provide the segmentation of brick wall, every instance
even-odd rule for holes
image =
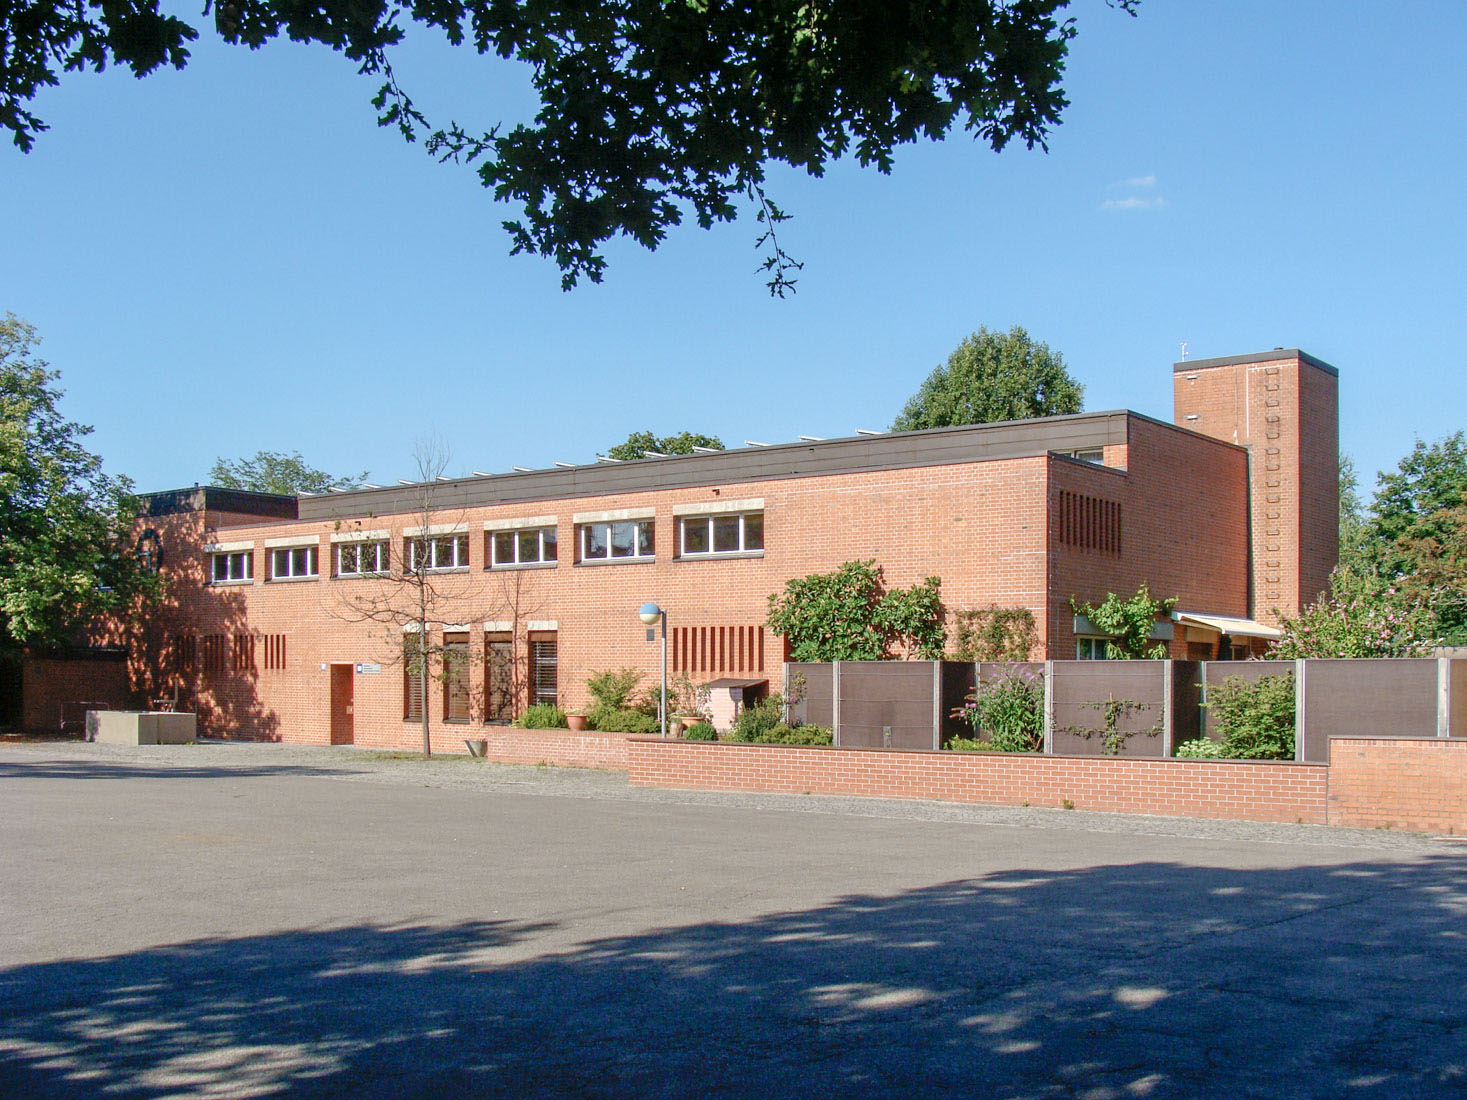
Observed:
[[[463,737],[483,739],[487,742],[486,759],[500,763],[536,765],[541,763],[559,766],[625,770],[629,767],[627,747],[630,738],[626,735],[560,730],[530,730],[499,727],[464,730]],[[442,751],[462,753],[465,749],[462,740],[441,745]]]
[[[1329,792],[1329,820],[1331,824],[1459,834],[1467,830],[1467,740],[1334,738],[1330,741]]]
[[[85,702],[102,704],[104,709],[126,709],[132,702],[126,664],[122,660],[101,659],[26,657],[21,661],[22,675],[21,695],[22,699],[21,730],[54,733],[59,731],[61,704]],[[68,708],[68,719],[80,716],[73,713],[74,708]]]
[[[1327,766],[1286,763],[1111,759],[742,745],[633,739],[628,745],[630,782],[635,785],[735,791],[763,791],[933,800],[1001,805],[1063,806],[1067,800],[1081,810],[1321,824],[1326,822]]]

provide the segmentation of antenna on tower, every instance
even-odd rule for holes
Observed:
[[[1181,351],[1181,361],[1187,361],[1188,355],[1188,341],[1182,341],[1180,345]]]

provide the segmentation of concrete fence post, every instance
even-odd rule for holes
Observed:
[[[841,745],[840,730],[841,690],[841,661],[833,661],[832,666],[832,745],[837,746]]]
[[[1451,662],[1449,658],[1438,657],[1436,662],[1437,668],[1437,699],[1436,734],[1438,738],[1446,738],[1451,736],[1450,722],[1451,714]]]
[[[942,709],[942,663],[938,661],[932,661],[932,746],[933,750],[941,749]]]
[[[1295,692],[1295,713],[1296,729],[1295,733],[1296,743],[1295,760],[1301,762],[1305,760],[1305,750],[1307,731],[1307,700],[1306,679],[1307,661],[1303,658],[1294,660]]]
[[[1163,671],[1162,699],[1163,713],[1163,757],[1170,757],[1174,755],[1173,734],[1173,691],[1174,663],[1170,658],[1162,661]]]
[[[1198,734],[1200,738],[1207,739],[1209,726],[1207,705],[1209,661],[1200,662],[1199,707],[1199,720]]]
[[[1044,739],[1043,750],[1045,754],[1051,754],[1053,750],[1054,704],[1054,661],[1047,659],[1044,663],[1044,716],[1043,731]]]

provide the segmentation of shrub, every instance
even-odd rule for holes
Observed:
[[[685,740],[700,741],[717,741],[717,734],[712,724],[706,721],[699,721],[687,727],[684,731],[683,736]]]
[[[1026,608],[1008,608],[991,605],[980,609],[965,609],[954,613],[955,629],[951,659],[970,662],[1011,661],[1026,661],[1039,642],[1033,612]]]
[[[1013,751],[998,747],[993,742],[968,738],[954,737],[949,739],[945,746],[948,750],[955,751],[978,752],[996,752]]]
[[[558,706],[551,704],[534,704],[529,706],[516,717],[513,724],[515,727],[532,729],[555,729],[568,727],[565,714]]]
[[[1277,676],[1268,676],[1250,683],[1235,675],[1226,677],[1218,685],[1208,684],[1206,704],[1214,721],[1227,757],[1237,759],[1293,759],[1295,755],[1295,695],[1294,678],[1291,672]]]
[[[623,669],[598,673],[589,677],[586,682],[587,690],[593,700],[593,709],[619,710],[630,709],[631,698],[642,678],[642,673],[634,669]]]
[[[611,709],[596,707],[588,715],[588,725],[597,731],[606,732],[638,734],[659,733],[661,728],[657,717],[632,709]]]
[[[747,741],[759,741],[762,735],[782,723],[784,702],[781,695],[774,693],[755,704],[744,707],[735,720],[730,740]]]
[[[1228,754],[1225,747],[1221,742],[1213,741],[1207,738],[1200,738],[1179,743],[1175,751],[1175,756],[1179,758],[1208,759],[1216,759],[1227,758]]]
[[[1015,666],[1004,671],[996,680],[983,684],[953,716],[970,722],[976,732],[986,734],[986,743],[992,751],[1041,752],[1044,744],[1044,686],[1042,674]]]
[[[829,728],[813,725],[801,725],[794,728],[781,722],[765,732],[756,739],[756,743],[792,745],[830,745],[833,741],[833,733]]]

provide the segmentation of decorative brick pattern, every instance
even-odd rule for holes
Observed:
[[[1454,834],[1467,833],[1467,739],[1395,739],[1335,738],[1330,741],[1329,823],[1334,824]]]
[[[759,791],[933,800],[1000,805],[1065,806],[1092,811],[1321,824],[1326,822],[1327,766],[1278,762],[1195,761],[1048,757],[998,754],[743,745],[634,739],[628,745],[630,781],[633,785],[732,791]]]

